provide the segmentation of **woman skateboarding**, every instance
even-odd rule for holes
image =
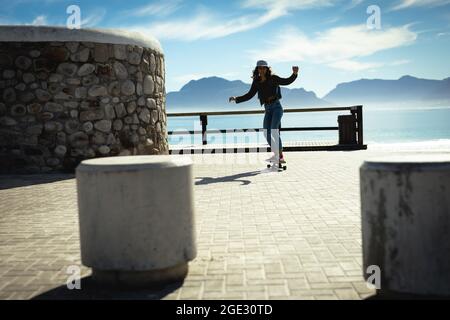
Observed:
[[[266,139],[274,152],[274,156],[269,161],[273,162],[286,163],[283,154],[282,142],[279,132],[283,110],[281,103],[280,104],[281,94],[280,85],[290,85],[295,81],[298,75],[299,69],[297,66],[292,67],[293,73],[289,78],[282,78],[273,74],[271,69],[266,61],[260,60],[253,72],[253,81],[249,92],[242,96],[234,97],[229,97],[229,102],[235,101],[237,103],[241,103],[249,100],[254,97],[257,92],[261,105],[264,105],[265,109],[265,115],[263,125]],[[276,139],[278,136],[278,150],[276,150]],[[273,130],[278,134],[273,134]]]

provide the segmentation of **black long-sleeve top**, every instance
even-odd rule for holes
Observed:
[[[294,73],[288,78],[282,78],[276,75],[273,75],[265,81],[261,82],[255,79],[252,84],[249,92],[242,96],[236,97],[236,103],[241,103],[247,101],[251,99],[258,93],[258,98],[262,106],[266,100],[270,97],[276,96],[278,95],[277,90],[279,85],[289,85],[295,81],[298,75]]]

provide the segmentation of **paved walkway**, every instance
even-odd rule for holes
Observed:
[[[198,155],[194,155],[196,181],[195,196],[198,243],[198,257],[190,265],[190,272],[185,282],[159,291],[117,291],[96,287],[90,277],[90,269],[82,267],[82,290],[68,290],[65,285],[68,277],[67,268],[71,265],[80,265],[76,188],[74,175],[0,176],[0,299],[63,298],[213,299],[362,299],[375,294],[363,282],[360,219],[359,168],[364,159],[381,154],[370,150],[350,152],[304,152],[287,154],[288,171],[279,173],[267,170],[261,159],[267,158],[268,154]],[[220,163],[226,156],[228,163]]]

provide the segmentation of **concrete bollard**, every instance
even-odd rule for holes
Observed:
[[[378,266],[381,272],[381,287],[378,292],[382,296],[415,296],[450,297],[450,153],[444,154],[400,155],[366,161],[360,169],[363,249],[364,270],[373,265]],[[365,273],[366,279],[371,275]]]
[[[192,162],[189,158],[168,156],[127,156],[94,159],[84,161],[76,168],[76,174],[78,197],[80,237],[82,263],[93,269],[93,279],[100,283],[124,286],[152,286],[182,280],[188,273],[188,262],[194,259],[196,254],[194,218]]]

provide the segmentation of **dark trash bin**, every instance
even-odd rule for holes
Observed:
[[[341,115],[343,116],[338,116],[339,132],[339,144],[344,145],[353,144],[357,144],[357,129],[356,120],[354,116],[352,115]]]

